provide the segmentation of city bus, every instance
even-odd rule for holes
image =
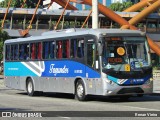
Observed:
[[[80,101],[86,100],[89,95],[114,96],[126,97],[127,98],[134,95],[141,96],[152,93],[153,89],[152,68],[151,62],[150,49],[146,37],[145,33],[137,30],[106,29],[64,29],[66,30],[61,30],[45,32],[39,36],[34,36],[23,38],[14,39],[6,40],[4,44],[4,69],[5,83],[7,87],[15,89],[23,90],[27,91],[29,96],[33,96],[43,92],[64,93],[69,93],[74,94],[76,98]]]

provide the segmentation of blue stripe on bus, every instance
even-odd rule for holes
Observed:
[[[36,73],[37,68],[36,64],[34,68],[32,67],[35,65],[29,66],[30,61],[25,63],[29,64],[25,66],[25,65],[20,62],[6,62],[5,65],[5,76],[33,76],[50,77],[76,77],[76,76],[92,78],[100,78],[100,74],[96,71],[90,68],[83,64],[77,62],[66,60],[64,61],[45,61],[44,64],[44,71],[42,71],[43,67],[41,70],[41,73],[39,69]],[[42,63],[43,61],[41,61],[41,63],[36,62],[41,66],[38,67],[42,67]],[[31,63],[36,63],[34,62],[33,62]]]
[[[4,70],[5,76],[29,76],[27,75],[32,76],[38,76],[36,74],[31,71],[31,70],[27,68],[20,62],[7,62],[6,61]]]

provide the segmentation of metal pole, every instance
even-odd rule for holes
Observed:
[[[13,0],[10,0],[8,3],[7,9],[2,22],[1,27],[3,30],[5,19],[6,21],[6,17],[8,13],[10,5],[12,1]]]
[[[81,27],[82,29],[88,20],[92,12],[92,11],[91,9],[89,14],[85,20],[82,26]]]
[[[28,28],[28,32],[29,30],[30,28],[31,30],[31,26],[34,19],[36,15],[39,5],[41,1],[42,0],[39,0],[38,4],[37,5],[33,15],[29,25]]]
[[[39,0],[37,4],[36,8],[33,15],[29,25],[27,29],[25,30],[21,30],[19,31],[20,35],[24,37],[25,36],[29,33],[29,30],[33,27],[31,26],[33,21],[38,9],[39,5],[41,1],[42,0]]]
[[[68,4],[69,4],[70,0],[68,0],[66,4],[62,13],[54,29],[55,30],[56,30],[61,19],[64,13],[67,8]]]
[[[93,29],[97,29],[98,27],[98,0],[92,0],[92,27]]]

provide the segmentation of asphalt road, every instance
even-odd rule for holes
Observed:
[[[158,93],[155,95],[146,95],[140,98],[138,97],[133,97],[126,101],[121,100],[117,98],[112,99],[107,97],[96,97],[98,96],[91,97],[89,101],[84,102],[80,102],[76,100],[75,100],[73,95],[65,94],[60,94],[46,93],[42,96],[30,97],[27,95],[25,91],[12,90],[8,88],[5,87],[3,83],[3,79],[0,79],[0,110],[1,112],[6,111],[36,111],[99,111],[97,112],[102,111],[102,116],[102,117],[95,117],[96,115],[101,113],[94,113],[90,116],[86,118],[86,114],[79,112],[80,117],[76,117],[61,115],[61,114],[57,112],[54,113],[56,117],[52,118],[44,118],[47,119],[60,119],[58,120],[70,119],[74,120],[74,119],[78,120],[85,119],[90,120],[95,119],[104,119],[104,120],[108,119],[112,120],[117,119],[128,120],[128,119],[127,117],[114,117],[114,115],[111,116],[113,117],[103,117],[103,115],[106,111],[140,111],[143,113],[147,113],[142,111],[147,111],[150,113],[156,113],[158,110],[158,116],[160,116],[160,94]],[[156,120],[160,119],[156,117],[137,117],[131,116],[129,119],[137,119],[137,120],[142,119],[146,120],[147,119],[158,119]],[[121,112],[120,114],[127,116],[128,112]],[[113,112],[116,116],[118,112]],[[7,120],[10,118],[2,118]],[[22,119],[20,118],[14,118],[17,119]],[[43,118],[37,118],[40,119],[45,119]],[[2,119],[1,117],[0,120]],[[24,118],[27,119],[29,118]],[[31,118],[34,119],[36,118]]]

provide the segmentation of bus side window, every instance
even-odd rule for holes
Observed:
[[[77,40],[75,39],[71,39],[71,43],[70,56],[71,58],[75,58],[77,56],[76,53],[76,49],[77,45],[76,44]]]
[[[30,45],[28,44],[26,44],[25,49],[25,56],[26,58],[24,59],[29,60],[30,59],[29,48],[30,50]]]
[[[11,45],[11,53],[10,60],[14,60],[14,45]]]
[[[80,58],[84,57],[84,40],[78,40],[77,55],[77,57]]]
[[[36,47],[35,44],[36,43],[31,43],[31,48],[30,46],[31,52],[31,59],[34,60],[35,58],[35,53],[36,49],[34,48]]]
[[[11,50],[10,52],[11,48],[10,50],[10,45],[6,45],[6,50],[5,57],[6,55],[5,59],[8,60],[10,60],[10,54]]]
[[[14,60],[18,60],[18,53],[19,55],[18,49],[18,45],[14,45]]]
[[[53,41],[48,43],[50,43],[50,50],[49,55],[50,59],[53,59],[54,58],[54,54],[55,44],[55,42]]]
[[[78,58],[76,57],[80,58],[84,57],[84,39],[83,38],[78,40],[76,39],[71,39],[71,50],[70,55],[71,53],[71,58]]]
[[[24,48],[23,56],[23,60],[29,60],[30,59],[29,54],[29,44],[23,44]]]
[[[62,54],[63,56],[61,57],[65,58],[69,58],[70,55],[69,50],[69,40],[64,40],[62,43]]]
[[[49,57],[49,42],[43,42],[43,59],[48,59]]]
[[[67,45],[66,50],[67,54],[66,52],[67,55],[67,58],[71,57],[70,56],[70,47],[69,40],[66,41],[66,47]]]
[[[39,60],[42,59],[42,55],[41,57],[42,53],[42,43],[40,42],[38,43],[37,44],[37,49],[36,47],[37,53],[36,52],[37,57],[35,57]]]
[[[62,58],[62,41],[57,41],[56,44],[56,58]]]
[[[19,58],[20,60],[24,60],[24,44],[20,44],[19,47]]]

